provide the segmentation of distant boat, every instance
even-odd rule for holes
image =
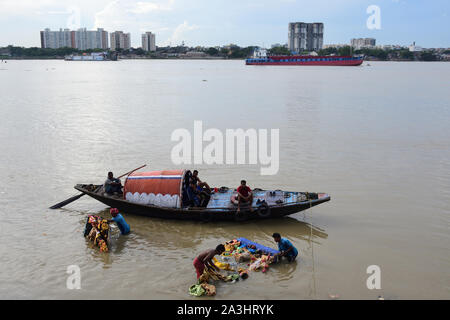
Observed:
[[[113,59],[108,59],[108,54],[105,52],[94,52],[94,53],[79,55],[75,55],[73,54],[65,56],[64,60],[69,61],[100,61],[115,60]]]
[[[307,55],[268,55],[264,49],[255,50],[253,57],[246,59],[246,65],[280,65],[287,66],[291,65],[310,66],[360,66],[363,62],[363,56],[329,56]]]
[[[192,195],[188,191],[189,183],[191,174],[190,170],[165,170],[167,171],[136,172],[129,175],[125,180],[123,194],[115,196],[106,194],[102,185],[76,184],[75,189],[111,207],[117,208],[122,212],[139,215],[167,219],[213,221],[225,220],[238,221],[284,217],[313,207],[330,200],[330,196],[325,193],[293,192],[277,190],[264,190],[257,188],[252,190],[254,198],[252,205],[253,212],[250,212],[249,207],[243,207],[238,213],[236,202],[236,190],[225,187],[217,188],[212,188],[209,198],[203,202],[203,207],[193,207],[191,200]]]

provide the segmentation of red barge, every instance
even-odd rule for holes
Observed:
[[[363,56],[312,56],[310,55],[306,56],[296,55],[291,56],[274,56],[260,57],[250,58],[246,59],[246,65],[285,65],[320,66],[360,66],[363,62]]]

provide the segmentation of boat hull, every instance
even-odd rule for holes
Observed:
[[[82,185],[76,185],[75,189],[101,202],[110,207],[118,208],[121,212],[143,216],[165,219],[202,221],[206,222],[213,221],[236,221],[241,222],[247,220],[255,220],[262,219],[279,218],[299,212],[313,207],[330,200],[330,196],[326,194],[321,194],[317,199],[285,205],[270,206],[270,214],[266,216],[259,215],[256,209],[252,214],[247,210],[242,210],[238,216],[235,210],[221,210],[206,208],[167,208],[150,205],[145,205],[131,202],[119,197],[109,196],[103,194],[90,191]]]
[[[257,65],[286,66],[360,66],[363,62],[363,60],[355,60],[353,61],[344,61],[334,62],[330,61],[310,62],[254,62],[252,63],[248,62],[245,64],[250,65]]]
[[[346,56],[270,56],[266,58],[254,58],[246,59],[246,65],[250,65],[293,66],[360,66],[363,62],[363,57],[359,56],[358,57]]]

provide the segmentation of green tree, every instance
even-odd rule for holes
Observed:
[[[268,53],[272,55],[291,55],[291,53],[288,48],[281,46],[277,46],[279,47],[274,47],[268,50]]]
[[[436,55],[431,52],[427,51],[420,53],[420,59],[423,61],[436,61],[437,59]]]
[[[412,60],[414,59],[414,55],[411,51],[407,50],[402,50],[400,51],[399,52],[399,56],[401,59]]]
[[[336,54],[338,53],[338,49],[335,47],[328,47],[330,48],[323,49],[318,51],[318,55],[323,56],[331,55],[332,54]]]
[[[211,47],[207,49],[206,52],[209,55],[213,56],[217,56],[219,54],[219,50],[213,47]]]
[[[137,48],[133,50],[133,53],[140,56],[145,55],[146,55],[146,52],[141,48]]]
[[[338,55],[343,56],[348,56],[352,54],[352,48],[349,46],[343,46],[345,47],[338,48]]]

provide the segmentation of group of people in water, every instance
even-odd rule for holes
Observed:
[[[198,279],[203,273],[205,269],[220,271],[220,269],[215,265],[213,260],[216,255],[220,255],[225,251],[225,247],[223,244],[219,244],[216,248],[207,250],[202,252],[194,259],[193,264]],[[284,257],[289,262],[295,261],[298,255],[298,251],[288,239],[281,237],[280,233],[273,233],[272,237],[278,245],[279,253],[275,257],[279,262]],[[126,235],[130,233],[130,226],[119,212],[117,208],[111,208],[110,212],[112,219],[107,222],[115,222],[117,225],[122,235]]]
[[[194,259],[193,263],[197,276],[197,280],[202,275],[205,269],[219,271],[220,269],[215,265],[213,260],[216,255],[220,255],[225,251],[225,247],[223,244],[219,244],[216,248],[207,250],[201,253]],[[272,237],[278,246],[279,253],[274,257],[279,261],[284,257],[289,262],[294,262],[298,255],[298,251],[292,244],[288,239],[281,237],[280,233],[273,233]]]
[[[198,174],[198,170],[194,170],[192,174],[188,174],[184,185],[188,188],[187,192],[188,196],[191,201],[191,205],[201,207],[209,200],[211,194],[211,190],[210,186],[199,178]],[[214,264],[213,260],[216,255],[221,255],[225,250],[224,244],[219,244],[216,248],[205,251],[201,253],[194,259],[193,263],[198,279],[203,273],[205,268],[218,271],[220,269]],[[298,251],[288,239],[281,237],[280,233],[273,233],[272,237],[278,245],[279,254],[275,257],[279,260],[284,257],[287,261],[292,262],[297,258]],[[240,186],[236,189],[237,193],[236,199],[237,201],[237,211],[240,211],[243,205],[249,206],[249,210],[252,211],[253,194],[251,188],[247,185],[245,180],[241,180]],[[104,188],[106,193],[111,195],[116,194],[122,194],[122,185],[120,179],[114,177],[113,173],[109,172],[106,180],[104,184]],[[112,208],[110,211],[112,218],[111,222],[116,222],[123,235],[130,233],[130,227],[116,208]]]

